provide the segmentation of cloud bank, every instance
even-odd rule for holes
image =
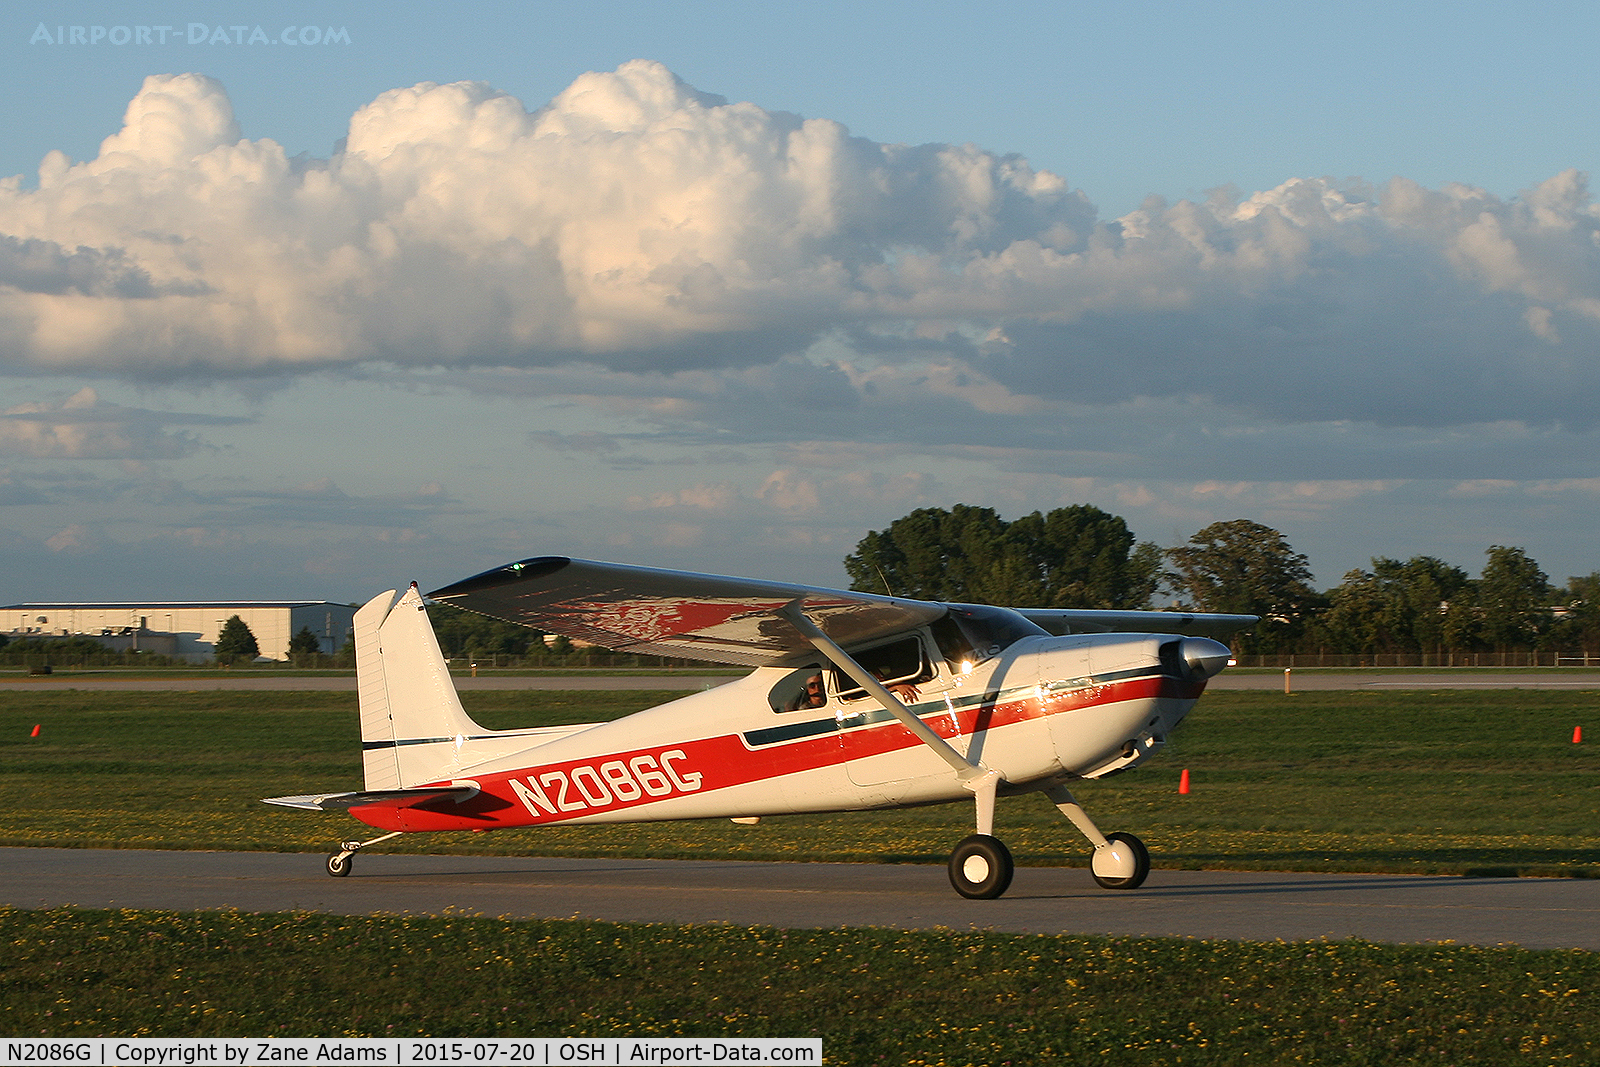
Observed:
[[[46,156],[34,188],[13,177],[0,185],[0,370],[15,375],[97,375],[148,381],[278,375],[380,361],[403,367],[595,367],[636,373],[794,367],[821,341],[872,366],[931,360],[950,381],[974,371],[969,404],[996,413],[1029,397],[1086,403],[1201,399],[1284,424],[1346,419],[1409,428],[1509,421],[1591,429],[1600,391],[1600,217],[1582,174],[1567,171],[1510,201],[1461,185],[1431,191],[1399,177],[1375,186],[1300,178],[1249,196],[1220,190],[1206,202],[1158,203],[1110,222],[1061,177],[969,145],[887,145],[852,136],[844,126],[704,95],[655,62],[633,61],[609,73],[587,73],[538,111],[479,83],[423,84],[386,93],[353,115],[344,145],[329,160],[290,158],[272,140],[244,141],[223,86],[198,74],[150,77],[94,160]],[[816,372],[806,387],[836,391],[842,404],[870,385],[870,370]]]
[[[94,388],[84,387],[60,402],[28,402],[0,411],[0,457],[13,456],[34,459],[175,459],[206,448],[189,430],[171,431],[172,426],[225,426],[247,422],[246,418],[148,411],[103,402]]]

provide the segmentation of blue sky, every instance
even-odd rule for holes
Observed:
[[[360,599],[397,582],[440,584],[518,557],[558,553],[837,585],[855,541],[915,507],[988,504],[1007,516],[1083,502],[1123,515],[1140,538],[1171,546],[1212,520],[1247,517],[1282,529],[1326,586],[1373,556],[1438,555],[1475,573],[1489,544],[1521,545],[1557,580],[1599,569],[1595,415],[1600,397],[1600,219],[1587,184],[1597,151],[1594,8],[1577,4],[1016,4],[975,15],[969,5],[595,4],[75,5],[16,7],[1,22],[0,185],[0,600],[246,597]]]

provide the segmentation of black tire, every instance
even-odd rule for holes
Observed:
[[[1010,885],[1014,872],[1014,862],[1008,849],[1000,840],[990,835],[974,834],[962,840],[952,852],[948,866],[950,881],[959,894],[970,899],[992,899],[1000,897]]]
[[[1147,848],[1136,836],[1125,832],[1116,832],[1106,835],[1109,842],[1126,844],[1134,852],[1135,868],[1130,875],[1119,877],[1104,877],[1096,872],[1093,878],[1101,888],[1129,890],[1137,888],[1143,884],[1150,870],[1150,860]]]
[[[326,870],[329,875],[335,877],[345,877],[349,875],[352,866],[353,856],[340,851],[328,855],[326,862]]]

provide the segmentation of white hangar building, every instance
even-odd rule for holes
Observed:
[[[256,638],[262,657],[287,660],[291,637],[305,627],[317,636],[322,653],[336,653],[348,642],[356,607],[328,602],[276,601],[221,601],[213,602],[26,603],[0,607],[0,631],[13,638],[87,636],[101,641],[117,652],[137,649],[195,660],[209,658],[224,622],[237,614]]]

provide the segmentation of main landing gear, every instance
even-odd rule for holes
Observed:
[[[339,849],[329,854],[326,859],[325,870],[331,877],[346,877],[350,874],[354,854],[362,848],[399,836],[400,830],[366,841],[342,841]]]
[[[948,868],[951,884],[959,894],[970,899],[992,899],[1001,896],[1010,885],[1014,871],[1013,859],[1007,847],[997,838],[989,834],[975,833],[962,840],[956,847],[949,860]]]
[[[1010,885],[1014,872],[1014,861],[1007,847],[989,832],[992,828],[992,796],[975,789],[979,799],[979,832],[965,838],[956,847],[949,860],[948,871],[951,884],[961,896],[971,899],[994,899],[1002,895]],[[1107,889],[1134,889],[1143,884],[1150,870],[1149,851],[1136,836],[1124,831],[1103,835],[1065,786],[1056,786],[1045,793],[1095,847],[1091,860],[1091,872],[1096,884]]]

